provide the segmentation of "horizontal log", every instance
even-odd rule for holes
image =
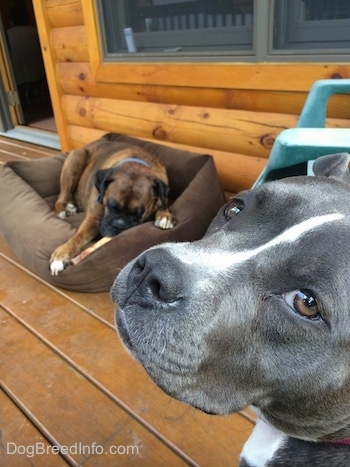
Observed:
[[[185,145],[166,143],[167,146],[200,154],[204,153],[209,154],[213,157],[216,167],[223,189],[228,193],[233,194],[243,190],[249,189],[253,184],[263,169],[266,163],[266,159],[262,158],[248,156],[243,154],[232,153],[211,149],[209,152],[202,148]]]
[[[64,151],[66,151],[83,146],[102,137],[107,132],[105,131],[81,126],[67,125],[67,133],[69,144],[69,146],[61,149]]]
[[[64,94],[81,95],[87,96],[130,100],[171,104],[175,102],[179,105],[204,106],[219,108],[247,110],[256,111],[290,113],[299,114],[306,98],[306,93],[277,92],[231,89],[196,88],[195,93],[193,87],[155,86],[95,82],[90,65],[86,63],[74,63],[62,62],[57,65],[57,78]],[[350,104],[350,97],[348,103]]]
[[[56,28],[52,29],[50,41],[51,41],[51,46],[55,57],[58,62],[89,62],[89,56],[86,35],[86,30],[84,26],[71,26],[73,27]]]
[[[250,188],[264,167],[266,160],[261,158],[252,157],[241,154],[230,153],[213,149],[208,151],[204,148],[165,142],[160,143],[170,147],[200,154],[207,153],[213,156],[220,180],[224,190],[230,193],[236,193],[242,190]],[[76,126],[71,126],[67,127],[68,139],[70,143],[70,149],[82,146],[102,137],[105,131]],[[159,141],[152,140],[148,140],[157,143]]]
[[[215,109],[148,103],[98,98],[87,98],[69,95],[64,95],[62,99],[62,110],[68,124],[133,135],[143,138],[154,139],[160,142],[168,142],[188,145],[267,158],[275,138],[283,129],[296,126],[297,116],[258,112],[250,112],[238,110]]]
[[[95,81],[89,64],[79,62],[75,63],[63,62],[57,65],[57,76],[61,89],[64,94],[129,100],[170,104],[211,107],[216,108],[231,109],[299,115],[307,97],[307,92],[291,92],[288,87],[289,83],[285,83],[285,91],[244,90],[236,89],[193,88],[189,87],[141,85],[137,84],[103,83]],[[327,116],[335,118],[350,119],[350,95],[336,95],[330,99],[327,108]]]
[[[81,0],[46,0],[45,4],[45,8],[48,19],[50,26],[54,28],[63,27],[76,26],[84,24],[84,19],[83,17]]]
[[[163,62],[157,63],[118,63],[100,63],[96,73],[96,80],[103,82],[112,82],[152,85],[187,86],[190,82],[192,87],[227,88],[261,90],[284,91],[288,82],[289,91],[308,92],[315,81],[321,79],[344,78],[350,78],[350,65],[310,63],[199,63],[171,63],[167,64]],[[291,79],[297,75],[298,79]]]

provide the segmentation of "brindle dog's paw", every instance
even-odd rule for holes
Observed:
[[[62,219],[66,219],[68,217],[77,213],[77,208],[73,203],[69,202],[65,207],[60,210],[57,210],[57,205],[56,208],[56,213],[58,217]]]
[[[58,276],[59,272],[62,272],[65,268],[68,265],[63,262],[64,261],[59,260],[55,260],[51,262],[50,261],[50,265],[51,275],[56,276]]]
[[[70,263],[70,257],[65,246],[66,245],[60,245],[52,254],[50,260],[50,265],[51,275],[56,276],[66,268]]]
[[[176,223],[176,220],[174,216],[171,212],[167,210],[168,211],[159,211],[156,213],[156,217],[154,223],[155,226],[157,227],[165,230],[170,229],[174,227]]]

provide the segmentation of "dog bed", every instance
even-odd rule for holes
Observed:
[[[170,209],[176,215],[177,223],[173,229],[163,230],[155,227],[151,221],[124,231],[107,243],[88,255],[78,264],[69,266],[57,276],[52,276],[49,269],[49,259],[55,248],[70,238],[84,217],[84,213],[78,213],[64,220],[59,219],[52,210],[59,191],[59,177],[66,155],[62,154],[48,158],[28,161],[10,161],[0,168],[0,233],[20,260],[31,270],[48,282],[56,286],[71,290],[86,292],[108,291],[119,271],[126,263],[151,246],[170,241],[192,241],[202,237],[218,209],[225,201],[213,160],[210,155],[200,155],[117,134],[108,134],[103,137],[115,145],[136,144],[154,153],[167,166],[170,188]]]

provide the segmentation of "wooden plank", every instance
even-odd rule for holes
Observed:
[[[103,321],[113,326],[114,320],[113,311],[114,313],[114,306],[111,301],[109,293],[83,293],[54,288],[57,294],[61,295],[63,300],[67,300],[68,303],[71,303],[88,312],[92,312]],[[48,284],[28,269],[26,265],[19,260],[4,239],[0,235],[0,258],[13,264],[20,269],[26,274],[33,277],[38,281],[48,286]],[[24,275],[24,281],[26,276]]]
[[[61,92],[56,77],[56,62],[51,43],[51,29],[50,21],[45,10],[46,2],[42,0],[32,0],[39,36],[45,69],[45,72],[49,89],[52,106],[57,130],[60,140],[60,144],[64,151],[67,146],[65,128],[65,121],[61,107]]]
[[[195,462],[188,458],[182,458],[176,455],[159,442],[144,428],[135,421],[131,421],[125,429],[123,435],[125,439],[122,443],[120,433],[118,433],[113,437],[103,446],[104,450],[103,456],[97,453],[91,456],[84,464],[84,466],[120,466],[143,465],[171,467],[171,466],[178,467],[191,465],[196,466]]]
[[[201,465],[228,465],[237,457],[252,428],[253,424],[237,413],[229,417],[211,417],[171,399],[163,393],[152,383],[139,364],[126,353],[111,327],[98,320],[75,304],[67,305],[67,300],[61,295],[35,281],[6,261],[0,260],[0,274],[6,278],[1,285],[0,297],[2,305],[12,312],[17,321],[23,321],[33,333],[48,342],[50,346],[86,378],[93,380],[104,392],[110,394],[114,401],[135,415],[142,425],[151,427],[192,458],[199,461]],[[22,367],[26,374],[31,371],[35,375],[37,362],[44,361],[43,353],[37,356],[31,352],[34,359],[30,370],[27,356],[23,357]],[[16,338],[21,342],[16,348],[16,359],[21,359],[18,350],[29,353],[27,339],[16,331]],[[57,388],[56,397],[66,400],[68,388],[63,386]],[[84,387],[82,399],[91,398],[90,389]],[[45,368],[51,368],[51,356],[45,354]],[[65,373],[64,367],[54,368],[54,373],[60,372],[62,380]],[[11,386],[16,387],[15,374],[11,374]],[[11,347],[9,342],[0,342],[4,349]],[[19,384],[29,384],[27,375]],[[59,422],[50,431],[59,432]],[[11,370],[11,364],[7,362],[6,373]],[[94,414],[94,423],[101,424]],[[81,433],[85,441],[86,435],[91,441],[91,436]],[[72,431],[79,429],[74,424]],[[16,294],[12,294],[9,290],[16,290]],[[74,417],[72,423],[78,423]],[[114,307],[111,303],[111,314]]]
[[[8,39],[5,33],[0,34],[0,70],[2,91],[3,95],[9,92],[13,92],[15,84],[13,81],[13,71],[12,71],[8,55]],[[17,125],[23,122],[19,110],[18,106],[6,105],[6,101],[4,98],[4,103],[1,105],[5,106],[9,112],[9,116],[11,121],[13,125]],[[4,14],[3,8],[2,10],[1,14]]]
[[[81,2],[80,0],[46,0],[45,7],[46,11],[51,27],[55,28],[62,27],[82,25],[84,24]]]
[[[100,61],[95,74],[96,81],[151,85],[186,86],[190,83],[193,87],[226,88],[274,91],[288,91],[308,92],[315,81],[321,79],[341,78],[346,79],[350,78],[350,66],[346,64],[312,63],[202,63],[166,63],[162,62],[137,64],[133,63],[109,63]],[[298,76],[298,79],[291,79],[292,76]]]
[[[87,1],[83,2],[82,0],[82,5],[84,21],[85,26],[87,31],[90,31],[87,35],[87,44],[89,56],[89,61],[95,77],[95,75],[100,65],[100,63],[102,58],[101,53],[100,39],[102,36],[95,6],[92,2]]]
[[[255,90],[230,88],[198,88],[194,91],[192,87],[132,84],[120,83],[108,83],[98,82],[94,80],[90,64],[86,63],[75,63],[66,62],[57,64],[57,78],[64,94],[130,100],[142,102],[152,102],[166,104],[171,104],[217,108],[267,112],[299,115],[305,102],[307,92],[291,92],[288,88],[289,83],[285,83],[286,87],[284,91]],[[339,95],[331,98],[327,107],[327,116],[332,117],[350,119],[350,95]]]
[[[283,115],[276,113],[252,112],[239,110],[217,109],[160,104],[98,98],[89,98],[65,95],[62,100],[62,108],[69,124],[108,131],[113,131],[148,139],[154,139],[160,142],[168,142],[206,148],[258,157],[267,158],[277,135],[284,129],[296,127],[298,116],[294,115]],[[328,119],[328,125],[333,126],[347,126],[350,121],[338,119]]]
[[[101,137],[108,132],[106,131],[93,128],[88,128],[84,126],[68,125],[67,128],[67,139],[69,142],[69,149],[71,149],[79,147],[101,138]]]
[[[54,454],[50,449],[51,444],[46,439],[24,414],[20,410],[4,391],[0,390],[0,465],[8,467],[12,467],[38,465],[47,465],[54,467],[61,467],[69,465],[59,454]]]
[[[171,143],[165,143],[166,146],[172,147],[200,154],[208,153],[213,157],[215,164],[223,189],[227,192],[233,194],[251,187],[263,169],[266,163],[266,159],[262,158],[244,155],[230,152],[220,151],[213,149],[207,151],[203,148],[196,147]]]
[[[59,152],[58,150],[32,143],[2,136],[0,139],[0,147],[3,149],[7,149],[8,151],[12,151],[17,154],[24,156],[28,156],[30,158],[36,158],[36,154],[43,155],[45,157],[56,154]]]
[[[17,154],[14,154],[10,152],[0,149],[0,164],[3,164],[11,160],[27,160],[27,158],[25,157],[23,157]]]
[[[61,294],[66,299],[68,304],[71,302],[80,308],[97,316],[114,327],[114,306],[111,302],[109,293],[99,293],[89,294],[70,291],[65,290],[55,289],[57,293]],[[0,256],[9,261],[17,262],[15,256],[8,246],[0,237]],[[254,423],[256,419],[256,417],[248,408],[242,412],[246,418]],[[23,265],[21,267],[27,274],[32,275]],[[113,309],[111,313],[111,305]],[[16,262],[18,268],[18,261],[17,263]]]
[[[149,139],[154,139],[160,142],[169,142],[250,155],[267,158],[275,138],[285,127],[295,127],[297,120],[297,116],[285,115],[283,119],[277,114],[258,113],[234,110],[198,108],[173,105],[158,104],[97,98],[88,98],[64,95],[62,101],[62,108],[69,124],[74,125],[127,134]],[[281,121],[288,126],[281,126]]]
[[[89,55],[86,36],[86,30],[84,26],[71,26],[69,27],[65,27],[55,28],[51,30],[51,37],[50,39],[53,52],[57,61],[62,62],[68,61],[69,62],[89,62]]]
[[[24,142],[13,140],[15,139],[4,138],[0,138],[0,163],[4,163],[10,160],[26,160],[39,159],[51,156],[60,153],[56,150],[47,148]]]
[[[159,455],[165,465],[185,465],[186,462],[155,436],[138,423],[134,422],[131,417],[112,400],[62,358],[3,310],[0,307],[0,318],[2,325],[1,352],[7,356],[1,360],[2,381],[16,397],[16,401],[38,427],[45,431],[53,446],[61,446],[62,455],[69,464],[81,464],[93,455],[95,459],[95,465],[103,465],[117,456],[107,446],[139,446],[128,458],[129,463],[138,461],[144,454],[153,464]],[[94,446],[102,447],[102,452],[92,450]],[[21,377],[18,379],[18,365],[20,360]],[[21,443],[20,438],[15,438],[13,442]]]

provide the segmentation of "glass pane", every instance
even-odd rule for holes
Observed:
[[[304,0],[303,2],[304,18],[300,18],[306,21],[327,20],[350,18],[350,2],[347,0]]]
[[[179,55],[191,53],[198,54],[209,52],[220,52],[229,53],[235,50],[252,50],[253,38],[253,0],[199,0],[100,0],[100,20],[104,36],[104,46],[106,55],[143,53],[144,54],[175,54]]]
[[[274,33],[274,49],[342,49],[350,47],[350,0],[275,0],[274,22],[275,26]]]

